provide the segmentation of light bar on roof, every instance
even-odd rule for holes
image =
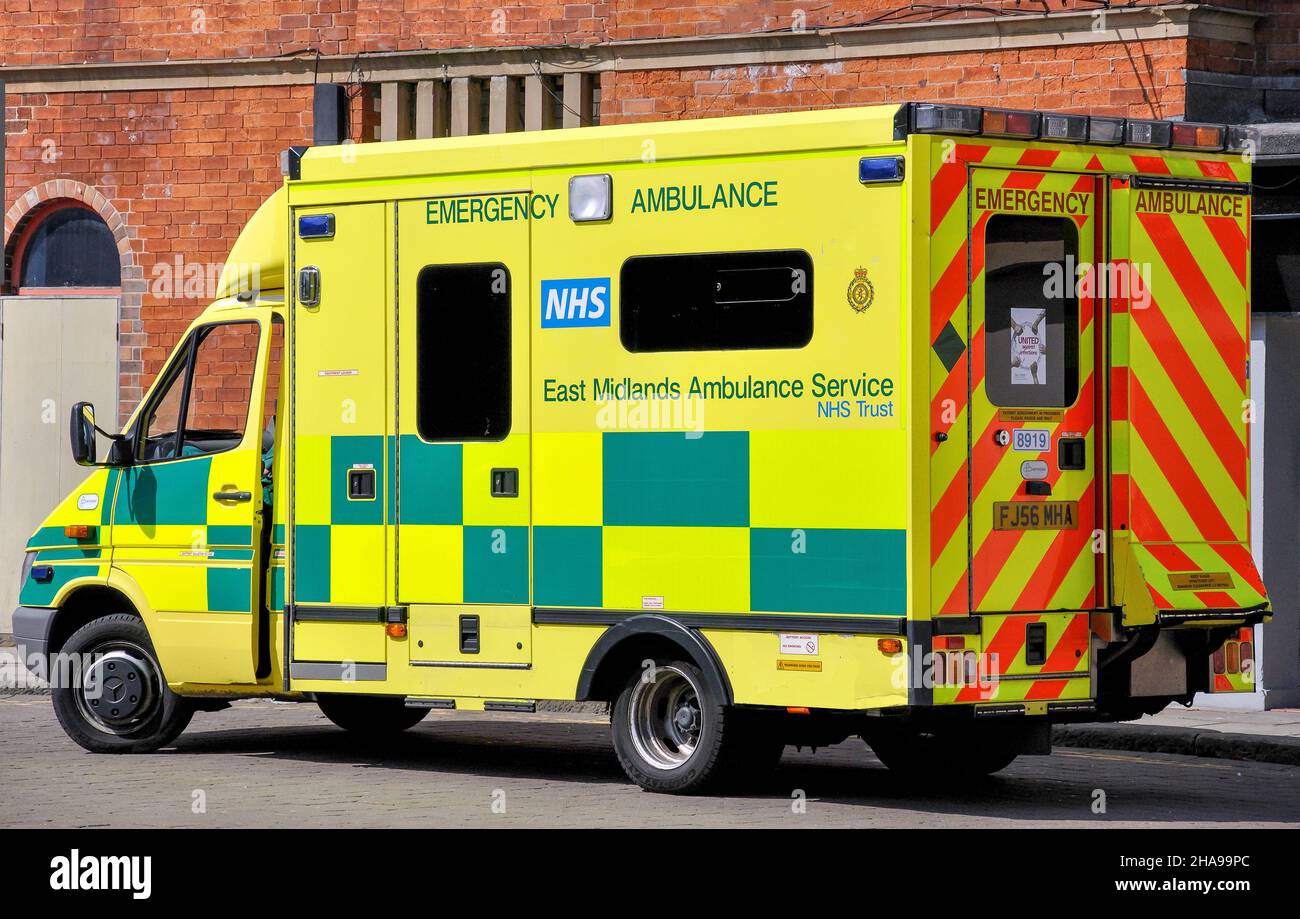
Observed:
[[[1157,148],[1169,147],[1171,138],[1171,124],[1165,121],[1151,120],[1127,120],[1125,131],[1125,143],[1130,146]]]
[[[1183,122],[1176,122],[1171,125],[1171,146],[1176,149],[1192,150],[1221,151],[1226,144],[1226,127],[1218,124]]]

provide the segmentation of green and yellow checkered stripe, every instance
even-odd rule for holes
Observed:
[[[545,607],[638,609],[658,606],[677,611],[778,612],[902,616],[906,609],[905,490],[896,485],[906,459],[902,432],[716,432],[581,432],[532,435],[531,477],[524,475],[519,498],[489,497],[490,468],[526,463],[529,437],[520,435],[501,444],[425,444],[412,435],[401,438],[399,506],[399,594],[402,602],[457,603],[530,603],[529,552],[532,556],[531,603]]]

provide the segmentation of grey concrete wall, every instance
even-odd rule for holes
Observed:
[[[95,403],[99,426],[114,431],[117,411],[118,350],[117,339],[118,304],[117,297],[0,297],[4,336],[0,351],[0,633],[11,632],[12,611],[17,602],[23,547],[30,534],[68,492],[87,477],[88,471],[72,461],[68,439],[68,421],[71,404],[83,400]]]

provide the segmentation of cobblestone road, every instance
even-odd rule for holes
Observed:
[[[242,702],[223,712],[200,714],[173,747],[150,756],[96,756],[80,750],[58,729],[46,695],[0,698],[0,826],[320,826],[453,826],[966,827],[989,826],[1300,826],[1300,768],[1154,754],[1062,749],[1050,757],[1025,757],[997,776],[968,789],[911,787],[886,771],[859,740],[813,754],[788,748],[778,772],[762,787],[739,796],[680,798],[645,794],[624,779],[611,748],[605,719],[589,715],[433,713],[417,728],[381,745],[363,744],[329,724],[313,705]],[[1092,813],[1097,789],[1105,793],[1106,814]]]

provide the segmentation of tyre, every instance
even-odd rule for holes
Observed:
[[[57,719],[70,738],[85,749],[99,753],[137,753],[154,751],[172,742],[185,729],[195,712],[190,702],[172,692],[167,686],[143,621],[132,614],[113,614],[93,620],[75,632],[61,649],[71,663],[52,682],[52,700]]]
[[[617,698],[611,715],[613,747],[627,776],[644,790],[661,793],[688,794],[720,787],[771,768],[780,757],[783,745],[755,730],[755,723],[717,697],[694,664],[678,660],[655,661],[653,669],[634,673]]]
[[[418,724],[428,712],[428,708],[406,708],[404,699],[384,696],[366,696],[331,694],[319,694],[316,700],[323,714],[337,726],[350,732],[371,736],[380,736],[400,733]]]
[[[907,729],[892,729],[876,732],[863,738],[871,747],[876,756],[889,770],[909,779],[974,779],[995,773],[1011,764],[1019,754],[1019,748],[1010,738],[981,736],[978,732],[954,731],[927,731]]]

